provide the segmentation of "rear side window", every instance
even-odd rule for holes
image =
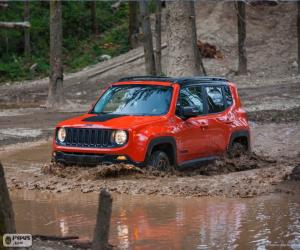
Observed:
[[[222,87],[220,86],[206,86],[205,89],[207,94],[208,112],[209,113],[216,113],[221,112],[225,110],[225,106],[222,91]]]
[[[195,107],[198,109],[199,113],[199,115],[204,114],[204,106],[203,95],[201,86],[191,86],[183,88],[180,91],[179,106],[184,107],[190,106]]]
[[[227,106],[231,106],[233,103],[233,101],[231,93],[229,86],[225,85],[227,86],[224,86],[224,91],[225,99]]]

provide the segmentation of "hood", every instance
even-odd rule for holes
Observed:
[[[76,127],[103,128],[126,129],[135,128],[144,125],[146,125],[167,119],[165,116],[132,116],[124,115],[104,114],[100,115],[90,114],[86,114],[81,116],[69,119],[59,123],[58,126],[72,127]]]

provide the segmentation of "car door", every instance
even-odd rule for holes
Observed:
[[[206,131],[207,136],[210,138],[210,147],[211,153],[215,155],[224,153],[226,151],[228,142],[232,129],[234,118],[230,107],[230,92],[225,95],[225,86],[219,85],[221,86],[208,85],[204,87],[205,91],[204,92],[207,108],[207,117],[208,125]],[[231,103],[232,105],[232,98]]]
[[[190,106],[196,107],[199,111],[199,115],[195,117],[187,118],[189,119],[180,118],[181,120],[180,125],[181,129],[180,130],[178,144],[179,142],[179,156],[183,161],[187,161],[197,159],[209,155],[209,139],[205,131],[207,130],[208,122],[206,114],[206,107],[204,101],[204,88],[200,85],[191,85],[189,86],[185,86],[181,88],[178,103],[177,115],[180,117],[179,111],[179,107],[183,107]]]

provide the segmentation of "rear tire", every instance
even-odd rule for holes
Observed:
[[[149,161],[147,165],[148,169],[151,170],[167,171],[170,170],[171,167],[169,158],[168,156],[165,152],[161,151],[158,150],[158,151],[153,152],[150,157]]]
[[[247,152],[247,147],[244,145],[238,142],[233,142],[229,149],[227,153],[230,158],[236,158],[246,154]]]

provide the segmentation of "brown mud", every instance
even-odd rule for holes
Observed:
[[[277,161],[269,157],[264,156],[260,156],[254,153],[247,154],[234,158],[224,157],[219,159],[212,163],[204,164],[201,166],[196,166],[192,168],[178,169],[171,168],[169,171],[156,171],[125,164],[100,165],[96,167],[70,166],[66,166],[53,163],[43,166],[40,171],[44,174],[52,175],[64,178],[73,179],[78,179],[80,178],[90,180],[99,180],[109,178],[116,178],[133,176],[136,178],[167,177],[177,176],[178,177],[189,177],[199,175],[210,176],[222,174],[226,174],[232,172],[236,172],[271,166],[269,164],[275,164]]]
[[[41,174],[35,176],[30,180],[18,180],[18,178],[13,178],[8,181],[11,190],[18,189],[40,190],[54,192],[59,192],[80,191],[84,193],[97,192],[102,188],[106,188],[110,192],[122,194],[132,194],[163,195],[195,197],[206,196],[245,197],[251,197],[276,192],[294,193],[293,189],[281,189],[279,184],[283,183],[289,176],[298,161],[282,161],[275,160],[269,157],[259,156],[253,153],[233,159],[225,158],[210,164],[193,169],[181,170],[173,170],[168,172],[150,171],[125,164],[91,167],[68,166],[66,167],[59,164],[46,164],[40,170]]]
[[[249,120],[257,122],[269,123],[272,122],[281,123],[296,122],[300,121],[300,107],[296,107],[288,110],[264,110],[252,112],[248,112],[248,116]]]

